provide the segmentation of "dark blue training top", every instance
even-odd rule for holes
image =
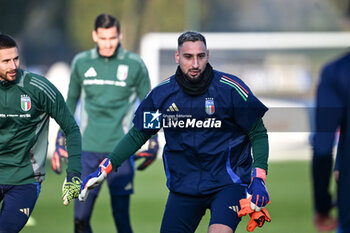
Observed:
[[[332,206],[330,195],[328,190],[332,166],[332,152],[336,130],[340,127],[340,133],[337,151],[337,168],[340,171],[338,185],[338,198],[339,218],[342,229],[346,232],[350,232],[350,201],[349,203],[350,190],[349,186],[350,182],[350,171],[349,167],[350,161],[350,72],[350,52],[344,56],[326,65],[322,71],[320,83],[318,87],[317,97],[316,120],[316,130],[314,138],[314,146],[313,169],[315,205],[316,210],[320,212],[328,212]]]
[[[173,76],[165,80],[150,92],[142,102],[135,114],[134,126],[142,132],[149,135],[157,133],[158,129],[163,128],[166,141],[163,153],[164,166],[167,178],[167,186],[172,191],[184,194],[194,195],[209,194],[218,190],[224,186],[235,183],[245,185],[250,183],[252,165],[251,146],[247,135],[256,121],[263,116],[267,109],[251,92],[247,86],[237,77],[214,70],[213,73],[214,77],[208,89],[204,94],[197,96],[191,96],[185,93],[178,84]]]

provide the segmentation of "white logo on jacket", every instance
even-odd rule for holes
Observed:
[[[96,77],[97,75],[97,74],[96,70],[92,67],[91,67],[84,73],[84,77]]]

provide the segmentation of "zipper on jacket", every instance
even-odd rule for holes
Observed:
[[[197,191],[199,195],[200,193],[200,185],[202,178],[202,163],[201,158],[198,154],[196,150],[197,149],[192,149],[192,152],[195,158],[196,156],[198,163],[199,167],[198,165],[200,171],[199,172],[199,181],[197,185]],[[195,126],[193,136],[193,145],[196,145],[196,138],[197,130]],[[191,98],[191,103],[190,108],[191,106],[191,111],[192,117],[195,112],[193,112],[193,110],[193,98]],[[196,107],[194,110],[195,111],[196,111]],[[195,146],[194,148],[196,148]]]

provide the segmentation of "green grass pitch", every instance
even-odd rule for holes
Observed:
[[[269,168],[269,173],[267,179],[267,187],[270,194],[271,204],[267,207],[272,219],[271,223],[267,223],[261,228],[255,229],[254,232],[285,233],[315,233],[316,231],[312,223],[312,198],[310,172],[310,163],[306,161],[302,162],[278,162],[270,163]],[[154,233],[159,232],[162,215],[166,201],[168,191],[165,184],[165,177],[161,160],[158,160],[147,169],[141,172],[137,171],[135,181],[135,192],[132,196],[131,203],[131,219],[134,233]],[[34,226],[27,226],[21,231],[24,233],[66,233],[73,232],[73,205],[66,207],[62,204],[61,197],[61,186],[65,175],[58,175],[54,174],[48,165],[46,179],[42,186],[42,191],[32,215],[36,223]],[[104,184],[100,195],[97,201],[91,221],[94,232],[116,232],[112,218],[108,191]],[[195,233],[205,233],[207,230],[210,214],[208,211]],[[246,226],[249,218],[245,216],[235,232],[246,232]]]

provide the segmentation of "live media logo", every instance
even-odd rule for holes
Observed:
[[[158,109],[156,112],[144,112],[144,128],[147,129],[160,129],[161,127],[161,112],[160,114]]]

